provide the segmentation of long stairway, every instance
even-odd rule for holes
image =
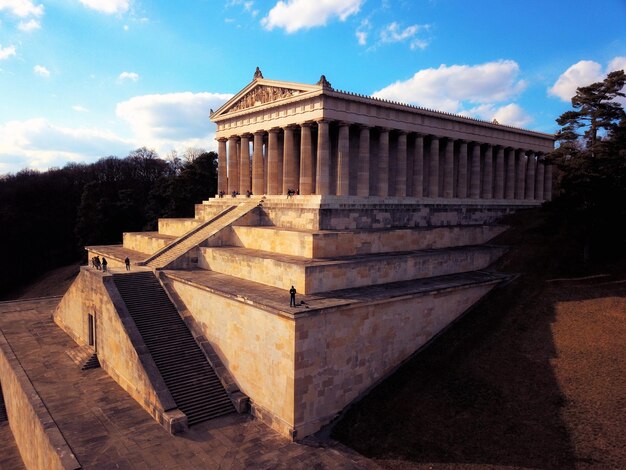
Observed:
[[[255,198],[251,200],[241,203],[237,206],[232,206],[227,208],[216,216],[196,227],[172,242],[145,260],[138,264],[145,265],[155,268],[164,268],[169,264],[220,231],[233,223],[261,204],[263,200]]]
[[[152,272],[129,273],[113,275],[115,284],[122,297],[178,408],[187,415],[189,426],[235,411],[234,407],[224,388],[168,296]]]

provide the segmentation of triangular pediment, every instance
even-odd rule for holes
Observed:
[[[322,87],[316,85],[312,85],[263,79],[256,79],[234,96],[214,113],[211,117],[213,120],[219,117],[223,117],[231,113],[242,111],[272,103],[289,99],[305,93],[322,91]]]

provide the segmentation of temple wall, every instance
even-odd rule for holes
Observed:
[[[294,412],[294,356],[295,328],[293,320],[277,314],[273,314],[252,305],[214,294],[206,290],[172,279],[171,284],[222,361],[226,368],[234,378],[240,390],[251,398],[253,412],[273,428],[287,436],[292,434]]]
[[[401,363],[477,301],[491,289],[492,284],[474,287],[365,305],[325,310],[315,315],[298,318],[296,323],[295,406],[295,426],[298,436],[307,436],[332,420],[342,409],[396,369]]]

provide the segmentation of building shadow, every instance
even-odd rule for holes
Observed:
[[[606,295],[615,295],[615,286],[601,278],[593,288],[559,288],[559,281],[551,282],[526,275],[492,293],[461,319],[347,412],[333,429],[332,437],[370,458],[401,462],[404,469],[428,464],[438,468],[473,465],[569,469],[578,463],[562,412],[568,401],[557,382],[552,363],[556,357],[553,330],[556,314],[555,306],[562,302],[588,300]],[[626,282],[618,280],[613,284],[622,285],[618,290],[626,298]],[[579,282],[597,282],[593,279]]]

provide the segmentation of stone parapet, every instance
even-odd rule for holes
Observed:
[[[0,330],[0,381],[10,426],[21,456],[26,468],[38,470],[73,470],[81,467],[40,397],[19,362],[4,335]]]
[[[179,237],[197,227],[202,222],[194,218],[162,218],[158,220],[158,234],[175,237]]]

